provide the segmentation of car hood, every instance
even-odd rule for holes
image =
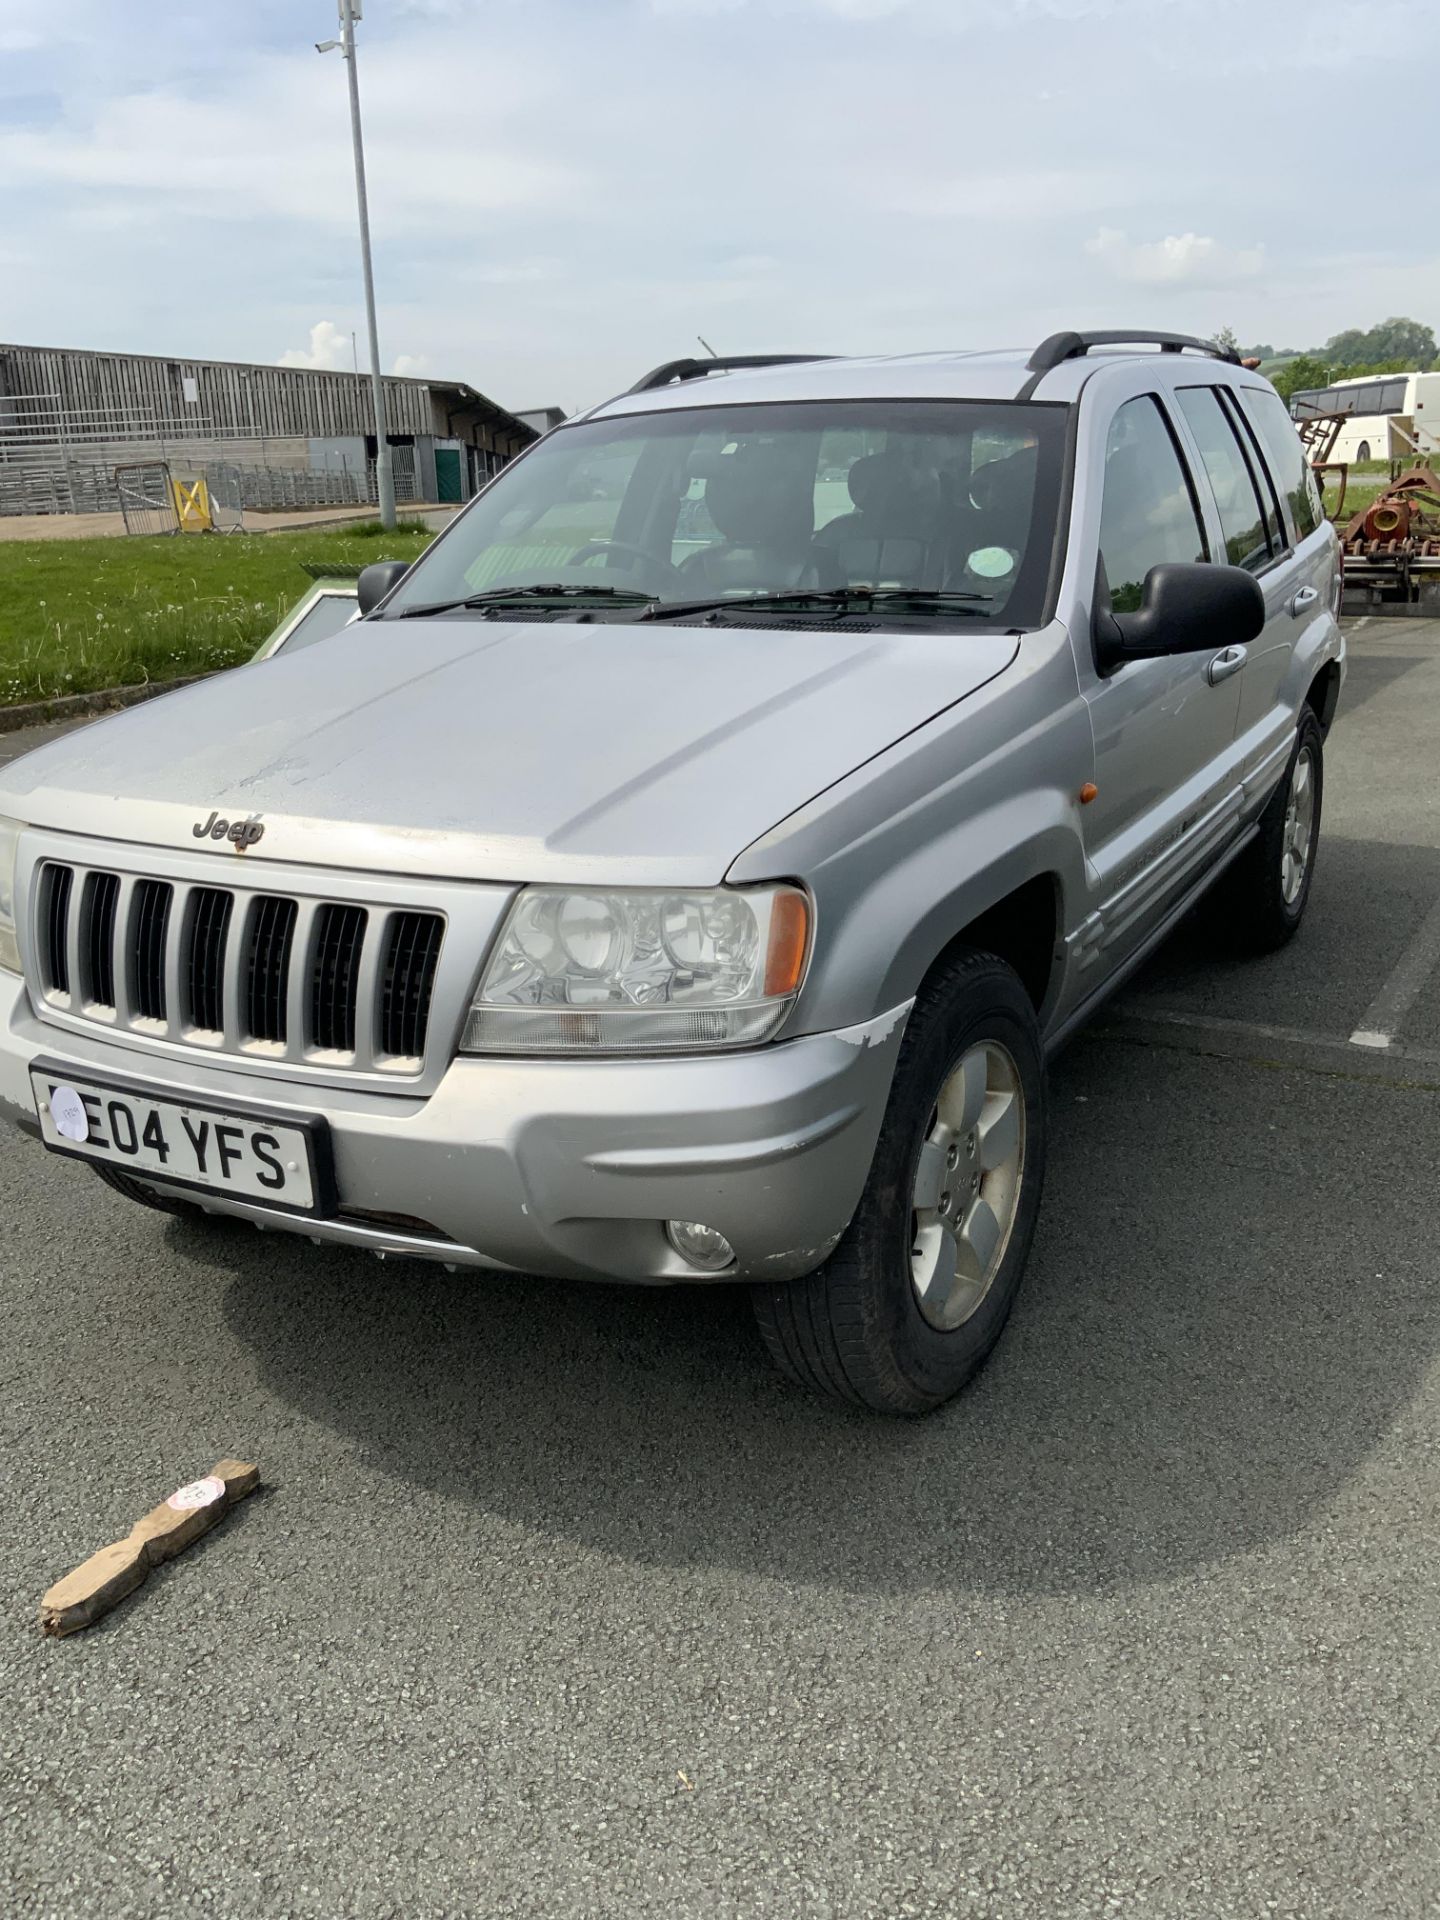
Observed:
[[[439,618],[361,623],[316,646],[218,676],[93,725],[25,756],[0,773],[0,812],[39,826],[236,858],[228,842],[198,841],[194,829],[211,816],[264,823],[264,835],[243,858],[504,881],[717,883],[745,846],[855,767],[1001,673],[1019,650],[1013,634],[909,631],[885,634],[765,628],[480,622]]]

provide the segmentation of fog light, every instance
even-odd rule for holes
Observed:
[[[665,1230],[672,1247],[691,1265],[703,1271],[719,1272],[733,1264],[735,1259],[734,1250],[726,1238],[716,1230],[700,1223],[679,1221],[668,1221]]]

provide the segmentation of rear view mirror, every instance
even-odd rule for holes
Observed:
[[[1107,673],[1131,659],[1160,657],[1247,644],[1261,633],[1265,620],[1264,594],[1252,575],[1236,567],[1203,563],[1173,563],[1156,566],[1146,575],[1139,609],[1117,614],[1098,607],[1095,618],[1095,654],[1100,671]]]
[[[386,560],[368,565],[359,574],[357,584],[358,605],[362,617],[369,614],[389,593],[409,570],[409,563],[398,560]]]

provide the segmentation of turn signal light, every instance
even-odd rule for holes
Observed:
[[[767,997],[788,996],[796,991],[803,976],[809,941],[809,910],[806,896],[797,890],[777,893],[772,910],[767,950],[764,989]]]

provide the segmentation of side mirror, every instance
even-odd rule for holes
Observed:
[[[367,565],[358,575],[357,590],[359,610],[362,617],[369,614],[398,583],[409,570],[409,563],[398,560],[388,560]]]
[[[1132,659],[1161,657],[1245,644],[1259,635],[1265,624],[1265,597],[1256,579],[1242,569],[1226,565],[1173,563],[1152,567],[1144,581],[1141,606],[1137,611],[1117,614],[1097,608],[1094,625],[1096,663],[1105,674]]]

